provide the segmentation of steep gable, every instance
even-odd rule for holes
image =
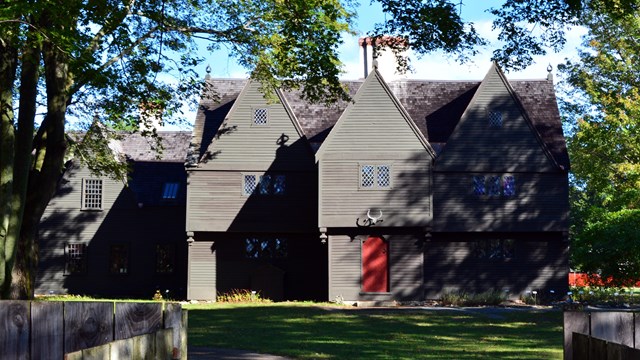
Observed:
[[[205,169],[232,170],[257,170],[277,167],[281,170],[287,169],[299,169],[313,163],[313,157],[303,132],[294,115],[280,92],[276,90],[276,101],[268,101],[260,90],[260,84],[249,80],[230,107],[213,135],[209,145],[200,158],[199,168]]]
[[[384,81],[378,71],[374,69],[357,92],[352,103],[346,109],[340,117],[318,151],[316,158],[321,159],[326,153],[355,152],[361,152],[365,153],[380,152],[426,151],[433,155],[433,151],[425,138],[404,108]]]
[[[542,172],[557,171],[560,167],[538,132],[527,111],[500,69],[494,64],[485,77],[446,143],[442,152],[436,160],[436,171],[483,171],[514,172],[519,171]]]

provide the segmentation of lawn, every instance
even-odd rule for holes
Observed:
[[[562,359],[562,312],[551,310],[505,311],[501,309],[447,310],[430,311],[415,309],[386,310],[342,308],[333,306],[323,307],[311,304],[287,303],[269,304],[218,304],[185,306],[189,309],[189,345],[242,349],[287,356],[300,359]]]

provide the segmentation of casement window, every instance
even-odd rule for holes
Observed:
[[[496,128],[502,127],[503,123],[503,115],[501,111],[495,110],[489,110],[487,113],[489,127]]]
[[[282,238],[263,238],[251,237],[245,239],[245,257],[251,259],[273,259],[286,258],[288,255],[288,247],[287,240]]]
[[[473,195],[479,196],[500,197],[500,196],[507,197],[512,197],[516,196],[516,180],[514,175],[506,175],[502,176],[498,175],[487,176],[481,175],[475,175],[472,177]]]
[[[483,260],[504,260],[514,258],[514,240],[510,239],[489,239],[487,240],[480,240],[472,242],[472,251],[475,258]]]
[[[130,272],[129,263],[129,244],[114,244],[110,246],[109,263],[109,272],[112,274],[126,275]]]
[[[473,176],[473,184],[474,194],[477,195],[486,195],[485,178],[485,176],[479,175],[477,176]]]
[[[253,116],[252,125],[259,126],[263,126],[268,125],[269,119],[269,115],[268,108],[254,108],[253,111]]]
[[[170,274],[174,273],[175,267],[175,244],[156,244],[156,274]]]
[[[81,208],[84,210],[102,210],[103,194],[103,181],[100,179],[83,179],[82,186],[82,191]]]
[[[392,185],[391,170],[391,165],[386,164],[374,165],[366,164],[364,165],[360,165],[360,180],[359,184],[361,189],[390,189]]]
[[[501,194],[502,189],[501,184],[501,177],[499,176],[489,176],[488,178],[488,182],[487,187],[489,197],[490,196],[500,196]]]
[[[80,243],[66,243],[65,246],[65,264],[64,273],[65,275],[76,274],[81,274],[86,273],[87,268],[86,265],[86,244]]]
[[[163,200],[171,200],[176,199],[179,188],[179,183],[175,182],[167,182],[163,184],[162,197]]]
[[[249,196],[253,194],[264,195],[284,195],[286,183],[286,175],[273,175],[267,174],[263,175],[253,174],[243,174],[242,193],[245,196]]]

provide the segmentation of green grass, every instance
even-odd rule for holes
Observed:
[[[558,311],[547,311],[537,310],[508,312],[496,310],[491,312],[455,310],[430,311],[418,310],[400,310],[352,309],[333,306],[328,310],[312,304],[286,303],[269,304],[213,304],[184,306],[189,309],[189,345],[242,349],[291,357],[300,359],[562,359],[562,313]]]

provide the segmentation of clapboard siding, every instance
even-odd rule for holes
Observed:
[[[352,239],[346,235],[329,235],[329,242],[330,271],[329,278],[329,300],[333,301],[338,299],[348,301],[389,300],[405,301],[422,299],[423,277],[423,253],[422,246],[415,234],[395,234],[382,236],[389,244],[389,267],[390,293],[384,294],[361,293],[361,268],[362,264],[361,253],[362,242],[367,239],[369,235],[359,235]]]
[[[325,153],[354,152],[360,152],[364,154],[373,151],[399,152],[408,151],[425,151],[425,145],[420,140],[420,133],[400,107],[399,102],[395,101],[388,92],[378,74],[372,73],[358,91],[353,103],[349,105],[321,147],[318,155],[322,160]]]
[[[566,173],[495,173],[491,172],[469,173],[444,173],[434,172],[434,231],[568,231],[568,182]],[[512,197],[481,195],[474,195],[473,176],[482,175],[487,179],[491,176],[511,175],[515,177],[516,195]]]
[[[264,168],[271,166],[277,157],[286,157],[286,161],[277,163],[281,170],[292,170],[309,169],[313,164],[313,156],[308,145],[301,141],[301,136],[285,108],[284,104],[278,101],[269,104],[259,89],[260,85],[256,82],[249,82],[240,94],[217,133],[208,149],[208,154],[199,165],[200,169],[223,170],[230,166],[235,166],[245,163],[262,163]],[[253,113],[256,108],[268,108],[268,125],[253,125]],[[281,141],[286,138],[286,142]]]
[[[128,297],[151,298],[156,290],[168,290],[172,298],[184,298],[186,289],[186,244],[184,216],[185,210],[183,194],[181,202],[165,203],[161,205],[162,178],[180,182],[181,189],[179,193],[184,194],[184,170],[178,171],[176,180],[170,177],[177,171],[174,163],[157,163],[137,173],[139,163],[134,166],[134,172],[143,177],[156,177],[156,183],[153,191],[147,191],[149,199],[140,193],[136,194],[121,181],[103,178],[103,210],[81,210],[82,178],[98,179],[84,167],[74,166],[69,167],[60,181],[56,194],[44,212],[39,228],[40,259],[35,288],[36,294],[62,293],[79,294],[107,297]],[[65,247],[69,243],[86,245],[86,272],[71,274],[65,273],[66,254]],[[129,248],[129,272],[125,274],[111,274],[110,269],[110,247],[117,244],[126,244]],[[156,273],[157,244],[172,246],[175,258],[173,273]],[[145,186],[145,180],[140,181],[131,179],[129,186]],[[151,197],[155,198],[155,204],[151,204]],[[119,286],[112,286],[115,281]]]
[[[265,172],[223,171],[193,171],[189,177],[187,230],[192,231],[282,231],[286,232],[307,231],[317,228],[317,176],[315,172],[273,172],[269,170]],[[284,195],[262,195],[256,194],[249,196],[242,195],[243,177],[244,173],[260,175],[264,173],[275,175],[286,175]]]
[[[59,209],[66,209],[79,210],[82,205],[82,187],[83,179],[102,179],[103,183],[103,188],[102,211],[109,211],[122,191],[125,187],[124,182],[94,175],[85,167],[70,163],[59,183],[57,192],[51,200],[45,212],[45,216],[49,212]],[[130,205],[135,205],[132,201]]]
[[[320,215],[319,222],[321,227],[353,227],[357,218],[366,219],[367,210],[371,209],[373,217],[379,214],[378,209],[383,211],[384,226],[425,226],[431,223],[431,158],[426,151],[416,153],[389,153],[386,158],[380,157],[369,158],[365,155],[361,155],[359,160],[349,160],[335,159],[329,156],[319,163],[319,167],[322,177],[320,181]],[[365,164],[386,164],[391,166],[392,185],[391,189],[360,189],[360,166]]]
[[[188,289],[187,294],[187,299],[215,299],[217,294],[216,283],[216,254],[213,241],[195,241],[189,247]]]
[[[425,294],[427,298],[437,298],[448,291],[463,291],[471,293],[478,293],[491,290],[509,291],[509,294],[517,296],[528,291],[536,290],[540,294],[549,294],[551,290],[560,295],[566,293],[567,287],[566,275],[568,271],[568,244],[562,240],[562,233],[543,233],[515,234],[501,233],[434,234],[433,241],[427,242],[425,246],[424,276],[425,280]],[[514,239],[513,259],[480,259],[474,252],[474,240],[499,239]]]
[[[424,279],[423,274],[423,255],[422,244],[415,235],[391,235],[386,237],[389,243],[390,277],[390,290],[393,294],[393,298],[397,300],[421,300],[423,296],[422,288]]]
[[[329,301],[336,301],[343,300],[352,301],[358,299],[361,286],[361,245],[359,239],[352,239],[348,236],[344,235],[330,235],[328,240],[329,252]]]
[[[354,227],[357,218],[366,219],[367,210],[371,208],[375,217],[382,209],[385,226],[427,226],[431,220],[431,172],[432,158],[425,140],[386,86],[378,73],[374,71],[357,92],[353,102],[345,111],[318,152],[319,166],[320,204],[319,227]],[[360,189],[360,165],[391,165],[392,188],[388,189]]]
[[[524,171],[541,172],[557,171],[553,162],[546,152],[531,123],[525,119],[525,115],[516,99],[510,92],[506,82],[499,73],[499,69],[493,67],[486,76],[453,133],[448,140],[444,149],[436,160],[435,171],[481,171],[520,172]],[[502,127],[489,127],[488,111],[502,111],[503,123]]]
[[[184,206],[167,208],[115,209],[103,213],[97,218],[86,219],[81,216],[74,216],[66,211],[51,212],[42,220],[40,228],[40,243],[41,253],[35,290],[37,294],[59,293],[82,294],[98,296],[151,298],[156,290],[169,290],[172,298],[181,298],[185,297],[186,265],[186,245],[184,229]],[[65,274],[65,247],[67,243],[81,243],[86,245],[86,272],[78,274]],[[126,244],[129,248],[129,274],[110,274],[110,246],[116,244]],[[156,248],[158,244],[167,244],[172,246],[175,251],[175,267],[173,273],[156,273]],[[112,286],[115,281],[119,286]]]

